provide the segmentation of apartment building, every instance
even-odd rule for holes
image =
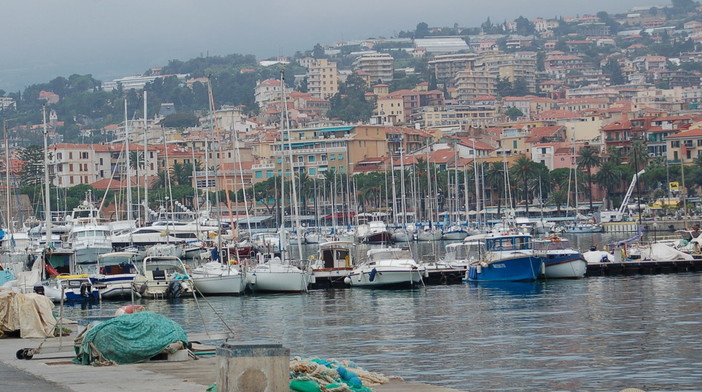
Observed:
[[[535,53],[519,52],[509,54],[491,53],[480,56],[475,62],[472,69],[458,72],[454,81],[457,91],[457,98],[461,103],[483,95],[497,95],[497,81],[505,78],[512,82],[518,79],[524,80],[529,91],[536,92],[536,58]]]
[[[337,68],[337,64],[326,59],[317,59],[309,64],[307,74],[307,81],[308,91],[314,98],[323,99],[327,99],[338,93],[339,89],[339,78]]]
[[[667,155],[667,160],[672,163],[693,164],[698,157],[702,156],[702,129],[697,128],[682,132],[675,135],[668,136]]]
[[[371,81],[374,82],[380,81],[382,83],[386,83],[393,80],[394,64],[394,59],[390,54],[382,53],[366,53],[355,59],[353,63],[353,70],[359,72],[366,74]]]
[[[454,80],[459,72],[472,69],[478,54],[468,53],[463,54],[458,54],[438,55],[428,62],[430,69],[432,69],[436,78],[437,82],[444,83],[450,87],[454,87]]]
[[[292,90],[283,86],[281,80],[271,79],[267,79],[262,81],[257,81],[256,86],[254,89],[254,99],[259,108],[264,109],[271,101],[279,101],[283,95],[288,93]]]
[[[49,171],[52,184],[60,188],[66,188],[81,184],[90,184],[103,179],[119,179],[126,176],[126,149],[124,144],[79,144],[62,143],[49,146],[50,152]],[[143,169],[144,150],[143,145],[131,144],[129,146],[131,159],[137,158],[141,163],[130,163],[131,168],[130,174],[136,178],[138,165],[140,175],[155,176],[158,172],[158,148],[151,146],[147,147],[146,164],[146,170]]]

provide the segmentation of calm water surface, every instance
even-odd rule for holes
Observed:
[[[209,298],[205,300],[145,301],[147,308],[175,319],[189,332],[226,330],[218,313],[241,341],[276,341],[291,349],[292,355],[352,360],[370,370],[401,376],[407,380],[436,384],[467,391],[615,391],[628,387],[638,387],[647,391],[702,390],[702,273],[650,276],[598,277],[576,280],[527,283],[432,286],[416,290],[388,291],[355,289],[316,291],[301,295],[266,295]],[[67,318],[109,314],[124,303],[106,302],[87,308],[67,307]]]

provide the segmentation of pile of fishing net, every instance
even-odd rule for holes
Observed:
[[[342,361],[318,359],[304,360],[296,358],[290,361],[290,390],[298,392],[372,392],[370,387],[390,382],[389,378],[381,374],[370,372],[349,361]]]
[[[132,314],[125,314],[95,325],[84,331],[76,338],[75,347],[77,355],[73,362],[79,364],[105,365],[135,363],[145,361],[164,351],[173,353],[187,346],[188,342],[186,334],[180,325],[174,321],[156,313],[144,311]]]

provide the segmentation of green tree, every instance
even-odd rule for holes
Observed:
[[[524,113],[519,109],[515,107],[510,107],[505,111],[505,115],[511,120],[513,121],[517,119],[517,118],[524,117]]]
[[[523,194],[526,207],[526,212],[528,216],[529,210],[530,199],[529,194],[529,180],[535,177],[537,173],[537,168],[533,161],[523,156],[515,162],[511,169],[512,175],[522,182],[523,186]]]
[[[497,198],[498,208],[498,215],[501,215],[501,208],[504,195],[504,179],[505,181],[504,165],[500,162],[487,163],[487,168],[485,171],[485,178],[486,184],[491,188],[491,199],[495,197]]]
[[[428,26],[428,24],[424,22],[421,22],[417,24],[415,31],[415,38],[423,38],[429,35],[430,34]]]
[[[617,165],[615,160],[607,159],[601,164],[599,171],[595,176],[595,182],[599,184],[605,191],[608,200],[613,201],[614,192],[620,187],[622,180],[622,175],[623,173],[621,167]]]
[[[515,19],[516,25],[516,33],[520,35],[532,35],[536,33],[535,27],[533,23],[526,18],[522,16]]]
[[[560,189],[558,190],[553,190],[549,195],[549,197],[548,202],[556,206],[558,212],[562,211],[561,210],[561,206],[567,203],[567,191]]]
[[[601,161],[597,150],[589,146],[585,146],[579,151],[577,159],[577,165],[579,170],[585,169],[587,176],[589,195],[589,206],[591,211],[593,209],[592,190],[592,185],[593,179],[591,171],[593,167],[596,167],[600,165]]]
[[[373,107],[371,102],[366,101],[365,96],[366,88],[365,81],[358,75],[354,74],[349,76],[344,84],[340,88],[340,92],[334,95],[330,101],[330,109],[328,112],[328,117],[333,118],[337,118],[347,122],[352,122],[367,121],[372,114]]]
[[[175,113],[165,117],[161,122],[162,126],[170,128],[184,128],[197,126],[199,123],[197,118],[194,114],[190,113]]]

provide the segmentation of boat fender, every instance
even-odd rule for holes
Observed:
[[[485,262],[481,262],[480,265],[481,267],[486,268],[488,267],[488,264]]]
[[[344,277],[344,280],[343,280],[346,285],[350,285],[351,283],[351,278],[348,276]]]
[[[142,295],[147,291],[148,287],[147,283],[145,281],[140,287],[138,291],[140,295]]]
[[[448,283],[448,279],[446,275],[442,271],[440,280],[441,284],[446,285]]]
[[[480,274],[482,271],[482,263],[480,264],[478,264],[475,269],[476,273],[476,274]]]
[[[373,282],[377,273],[377,269],[375,268],[373,268],[370,272],[369,277],[369,281],[372,282]]]
[[[124,314],[131,314],[143,311],[147,310],[146,309],[143,305],[128,305],[118,308],[115,312],[115,316],[120,316]]]

